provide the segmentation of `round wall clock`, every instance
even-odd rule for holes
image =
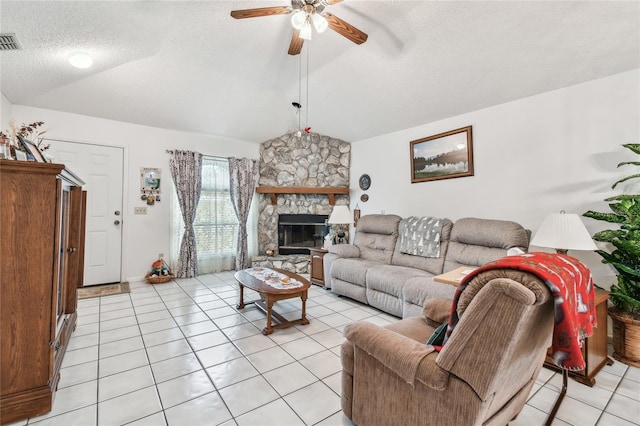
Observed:
[[[370,188],[371,183],[371,179],[369,175],[368,174],[364,174],[360,176],[359,181],[359,185],[361,189],[366,191],[367,190]]]

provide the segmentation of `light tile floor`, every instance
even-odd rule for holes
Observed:
[[[340,348],[343,327],[347,324],[360,319],[384,326],[399,319],[315,286],[310,289],[307,312],[312,323],[274,332],[269,337],[260,334],[265,322],[264,315],[251,305],[240,312],[236,310],[238,291],[232,272],[223,272],[153,286],[144,282],[131,283],[131,293],[79,301],[78,325],[70,342],[63,364],[58,392],[51,413],[14,424],[102,426],[127,424],[136,426],[259,425],[352,425],[340,412]],[[598,373],[596,385],[591,388],[570,380],[567,394],[553,425],[640,425],[640,370],[617,362]],[[524,410],[511,426],[542,425],[561,388],[561,376],[543,368]],[[299,299],[278,303],[279,310],[299,314]]]

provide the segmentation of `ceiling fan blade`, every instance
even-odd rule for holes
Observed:
[[[275,15],[286,14],[290,13],[293,9],[289,6],[280,6],[276,7],[269,7],[249,9],[231,11],[231,16],[236,19],[240,19],[256,17],[269,16]]]
[[[327,12],[322,15],[327,19],[329,27],[334,31],[340,34],[353,42],[357,44],[362,44],[368,39],[368,35],[351,25],[337,17]]]
[[[300,32],[301,31],[296,29],[293,32],[288,52],[289,55],[296,55],[300,54],[303,45],[304,39],[303,39],[299,37]]]
[[[341,2],[344,0],[324,0],[324,4],[325,3],[328,5],[333,5]]]

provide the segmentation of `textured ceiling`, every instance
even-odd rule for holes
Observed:
[[[445,1],[379,1],[347,0],[326,9],[370,35],[367,42],[358,46],[332,31],[314,35],[299,57],[286,55],[291,33],[289,15],[234,20],[228,13],[234,9],[286,5],[288,0],[242,1],[4,1],[0,2],[0,32],[17,34],[24,50],[1,52],[1,91],[14,104],[33,106],[164,128],[218,135],[259,143],[298,127],[298,112],[290,103],[298,100],[303,106],[300,116],[302,127],[308,124],[314,131],[348,141],[359,140],[640,67],[640,1],[449,2]],[[94,56],[94,66],[87,70],[73,69],[67,62],[68,54],[81,49]],[[308,99],[305,77],[307,61],[309,65]]]

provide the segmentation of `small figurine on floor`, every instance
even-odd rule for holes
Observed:
[[[151,276],[165,276],[169,275],[169,271],[162,260],[161,259],[152,263]]]

